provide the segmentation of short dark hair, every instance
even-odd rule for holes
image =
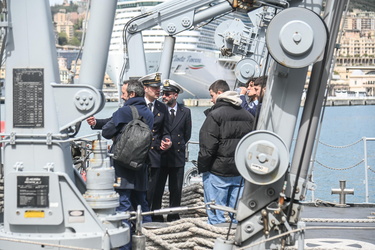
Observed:
[[[218,93],[218,91],[225,92],[225,91],[229,91],[230,89],[228,83],[224,80],[218,80],[211,84],[211,87],[210,85],[209,90],[211,90],[215,93]]]
[[[135,97],[144,97],[145,92],[144,89],[143,84],[137,80],[126,80],[122,83],[125,84],[123,85],[128,84],[127,89],[127,93],[130,95],[132,92],[135,93]]]
[[[253,77],[249,78],[245,85],[247,88],[250,84],[250,82],[255,82],[258,77]]]
[[[262,76],[258,78],[254,81],[254,86],[258,86],[260,85],[263,89],[266,85],[268,77],[266,76]]]

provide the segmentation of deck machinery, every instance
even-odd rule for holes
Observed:
[[[48,0],[2,0],[1,5],[1,35],[3,39],[2,55],[6,63],[5,131],[2,135],[2,159],[4,179],[4,212],[1,216],[0,235],[0,249],[60,249],[67,247],[78,249],[112,249],[123,245],[130,240],[129,228],[121,221],[130,217],[129,213],[117,213],[118,197],[114,189],[114,171],[109,162],[106,142],[98,136],[93,145],[93,154],[85,183],[72,165],[71,142],[75,140],[73,132],[79,122],[100,111],[105,103],[101,90],[117,0],[90,0],[90,17],[88,22],[80,74],[75,84],[61,84],[56,56],[55,39]],[[268,75],[267,89],[256,130],[243,138],[236,149],[236,165],[246,181],[243,196],[239,202],[236,212],[238,223],[234,242],[218,240],[214,249],[233,249],[245,247],[252,249],[280,249],[295,243],[296,238],[302,235],[291,231],[299,227],[300,205],[310,184],[307,178],[310,157],[312,153],[326,85],[331,72],[331,65],[341,18],[347,1],[277,0],[171,0],[158,5],[130,21],[124,28],[125,60],[122,79],[146,75],[146,65],[142,40],[142,31],[158,25],[167,31],[159,70],[164,78],[168,78],[172,59],[175,35],[216,17],[234,10],[248,12],[254,27],[246,27],[238,20],[220,25],[217,31],[215,41],[225,55],[240,55],[244,58],[238,63],[236,71],[239,81],[245,82],[250,76]],[[309,67],[312,67],[307,96],[301,119],[297,119],[302,95]],[[294,151],[290,152],[296,124],[300,124]],[[268,240],[272,237],[288,232],[287,236]]]

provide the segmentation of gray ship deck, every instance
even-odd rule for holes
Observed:
[[[316,207],[311,204],[304,205],[301,218],[302,217],[306,224],[306,228],[316,228],[314,229],[307,229],[305,232],[305,249],[375,249],[375,204],[352,204],[347,207],[321,206]]]

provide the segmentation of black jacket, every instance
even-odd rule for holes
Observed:
[[[239,176],[240,175],[236,167],[234,158],[237,145],[243,136],[252,131],[253,127],[254,117],[247,111],[240,106],[229,102],[224,99],[218,99],[216,103],[208,112],[206,119],[201,128],[199,135],[199,142],[200,148],[198,156],[198,166],[199,172],[204,172],[209,171],[215,175],[227,177]]]

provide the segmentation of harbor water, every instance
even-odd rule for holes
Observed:
[[[330,193],[332,188],[340,188],[340,180],[346,180],[346,188],[350,189],[354,189],[354,195],[346,195],[346,203],[362,203],[366,201],[365,173],[367,170],[368,186],[368,202],[375,203],[375,141],[367,141],[367,168],[365,168],[365,161],[364,142],[363,137],[370,138],[375,138],[375,105],[368,106],[344,106],[326,107],[321,129],[319,142],[316,154],[315,161],[312,161],[314,166],[312,174],[312,178],[316,186],[315,191],[308,191],[306,200],[311,201],[317,199],[332,202],[339,202],[339,195]],[[207,107],[190,107],[192,114],[192,122],[193,124],[191,142],[196,142],[199,140],[199,130],[205,119],[203,112]],[[108,118],[118,108],[118,103],[107,103],[104,109],[95,116],[98,118]],[[198,144],[190,143],[189,146],[189,160],[197,160]],[[89,134],[93,132],[89,127],[86,122],[83,122],[78,136]],[[192,167],[192,162],[186,164],[186,169]]]

